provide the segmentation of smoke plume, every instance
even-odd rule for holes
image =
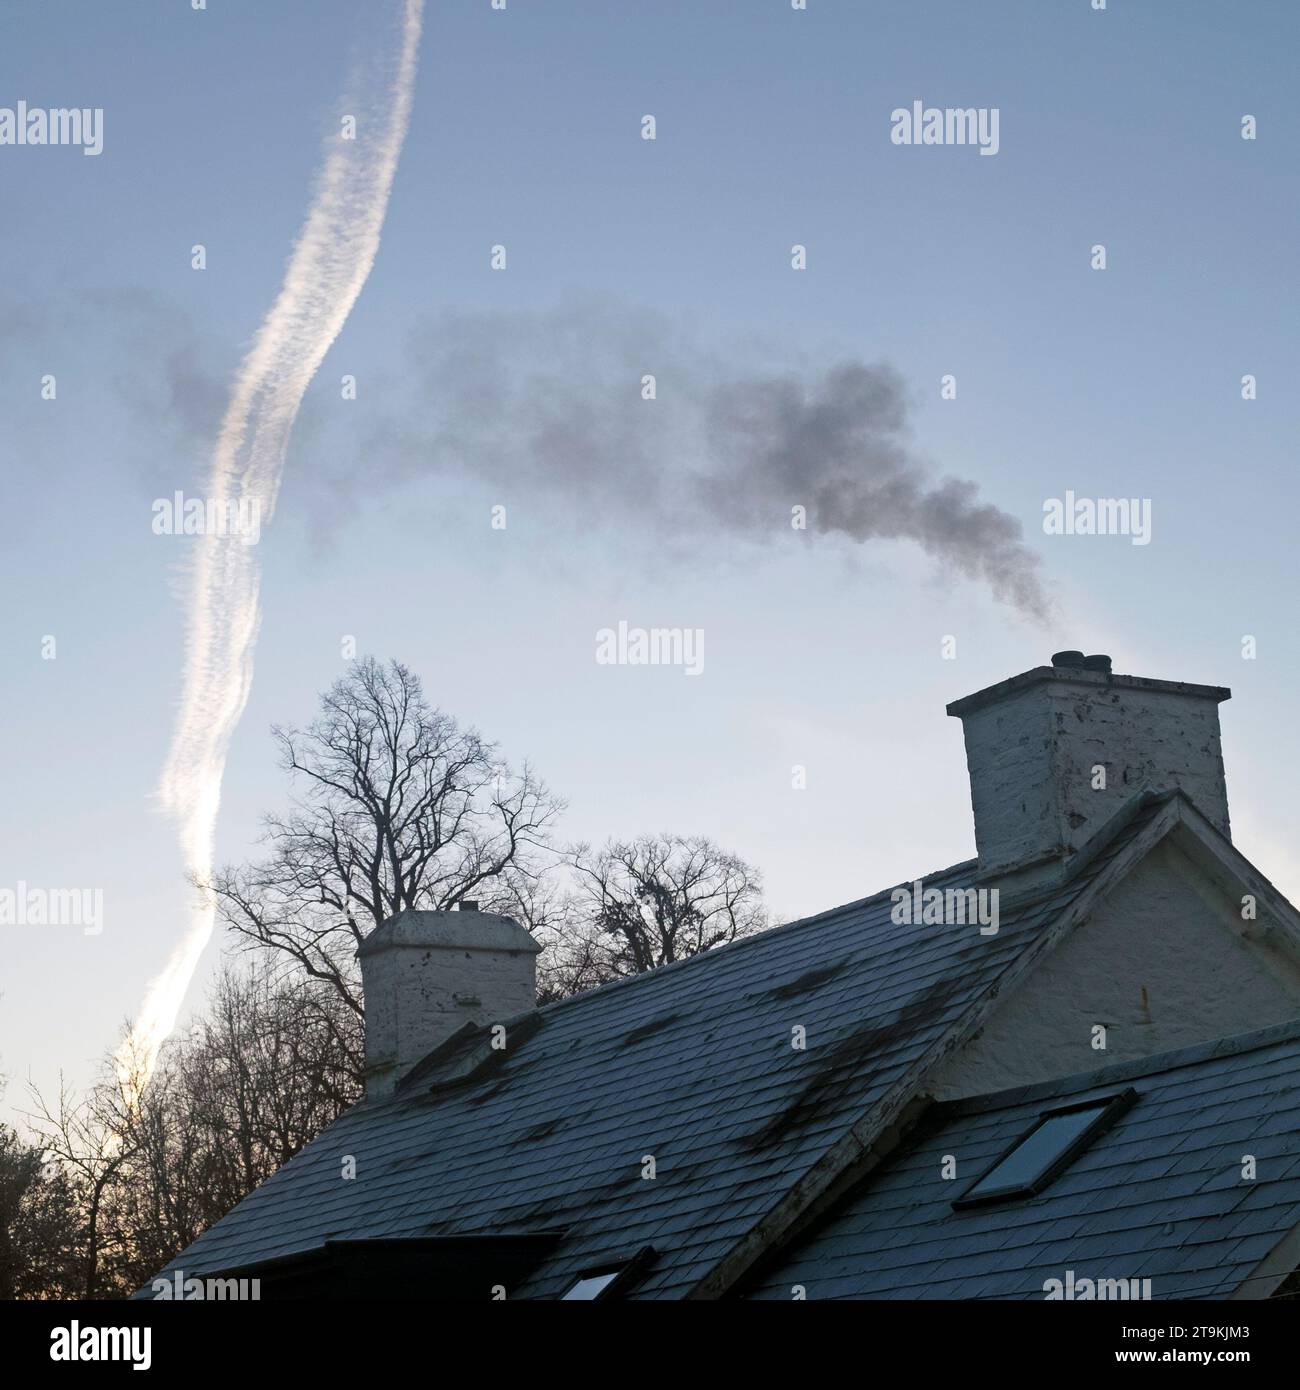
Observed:
[[[862,544],[883,540],[912,542],[942,569],[985,584],[997,600],[1040,623],[1050,610],[1037,555],[1023,543],[1020,520],[980,497],[976,482],[937,473],[912,442],[907,384],[893,367],[848,359],[819,369],[763,367],[708,353],[662,318],[589,303],[531,315],[449,314],[414,336],[403,371],[411,395],[396,387],[381,409],[402,425],[385,427],[366,447],[365,488],[433,476],[477,479],[505,499],[522,492],[541,501],[707,545],[729,537],[759,542],[790,534],[794,507],[802,508],[808,530]],[[359,487],[339,477],[333,495]]]

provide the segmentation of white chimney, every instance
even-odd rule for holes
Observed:
[[[1035,668],[949,704],[946,711],[963,722],[981,877],[1033,869],[1036,878],[1060,871],[1116,813],[1144,791],[1181,790],[1220,831],[1230,834],[1217,705],[1230,697],[1229,689],[1111,674],[1109,657],[1062,651],[1052,658],[1053,665]]]
[[[466,1023],[497,1023],[535,1008],[535,963],[541,946],[511,917],[478,912],[476,904],[465,902],[460,912],[407,910],[385,921],[358,949],[365,1003],[365,1081],[367,1097],[389,1095],[405,1072]]]

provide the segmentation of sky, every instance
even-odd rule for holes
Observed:
[[[1221,716],[1235,842],[1295,897],[1295,573],[1298,176],[1293,72],[1300,12],[1293,4],[1173,0],[870,3],[764,0],[605,5],[592,0],[428,0],[410,123],[371,276],[308,389],[290,440],[277,510],[261,534],[262,612],[250,698],[230,748],[215,839],[219,863],[255,857],[261,816],[286,804],[269,726],[304,722],[355,649],[412,666],[437,704],[531,764],[569,804],[561,833],[575,842],[658,831],[708,835],[760,868],[774,915],[805,916],[974,854],[961,731],[944,704],[1072,648],[1111,654],[1117,672],[1232,687]],[[182,688],[192,537],[153,533],[154,502],[203,489],[234,375],[275,297],[359,64],[390,51],[396,4],[158,0],[58,7],[7,0],[0,105],[102,108],[102,151],[0,144],[0,594],[4,759],[0,883],[102,890],[103,927],[0,925],[0,1059],[9,1110],[24,1106],[24,1082],[84,1084],[186,929],[191,901],[176,830],[156,795]],[[903,419],[874,442],[932,488],[959,478],[1020,533],[1045,617],[911,539],[790,524],[810,436],[787,456],[755,439],[783,387],[816,393],[847,362],[894,382]],[[703,630],[704,669],[600,664],[595,633],[619,625]],[[894,143],[891,114],[913,104],[998,111],[998,148]],[[1149,506],[1150,537],[1045,534],[1044,502],[1068,493]],[[186,1003],[196,1007],[223,942],[207,949]]]

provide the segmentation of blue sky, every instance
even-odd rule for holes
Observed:
[[[774,911],[792,917],[833,905],[973,853],[960,729],[943,704],[1070,647],[1112,653],[1117,671],[1232,686],[1222,720],[1237,843],[1293,894],[1295,614],[1297,179],[1293,77],[1300,13],[1292,4],[1187,0],[868,4],[830,0],[622,5],[430,0],[413,116],[375,269],[347,325],[311,387],[292,441],[279,508],[261,543],[264,611],[253,692],[226,769],[217,856],[234,861],[252,852],[260,815],[284,801],[267,727],[309,719],[316,694],[341,673],[340,640],[414,666],[437,702],[534,765],[570,803],[564,833],[580,840],[662,829],[711,835],[762,868]],[[0,104],[102,106],[105,150],[0,147],[0,427],[6,543],[1,552],[6,797],[0,811],[0,882],[103,887],[105,931],[0,927],[0,1061],[16,1104],[24,1077],[84,1079],[185,926],[187,895],[173,832],[151,800],[179,695],[186,540],[151,534],[151,501],[201,484],[229,381],[275,293],[354,59],[373,48],[388,5],[210,0],[209,5],[107,2],[74,7],[13,4],[0,57]],[[425,388],[412,360],[455,312],[472,322],[541,323],[590,303],[634,333],[649,314],[712,360],[803,372],[845,358],[891,362],[908,382],[915,450],[1021,521],[1058,608],[1048,628],[1026,622],[972,581],[946,578],[912,545],[820,537],[682,544],[635,520],[636,475],[618,458],[608,464],[632,509],[486,484],[487,459],[395,480],[383,443]],[[619,622],[704,628],[707,671],[597,666],[593,634]],[[890,111],[913,102],[999,108],[1000,152],[890,144]],[[1064,493],[1151,498],[1154,538],[1044,536],[1041,504]],[[489,529],[494,503],[511,509],[506,531]],[[358,376],[358,400],[340,400],[342,374]],[[808,247],[808,270],[790,270],[792,244]],[[489,269],[495,243],[508,246],[508,270]],[[790,789],[792,765],[808,767],[807,791]],[[1244,373],[1258,377],[1258,400],[1240,399]],[[190,269],[192,244],[207,246],[208,269]],[[57,375],[58,400],[40,400],[44,374]],[[1107,246],[1107,270],[1089,269],[1093,244]],[[943,374],[957,376],[957,400],[939,398]]]

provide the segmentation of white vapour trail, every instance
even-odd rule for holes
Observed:
[[[263,523],[271,516],[280,484],[288,439],[306,388],[345,323],[374,263],[399,155],[409,123],[424,0],[403,0],[396,63],[380,94],[356,114],[355,138],[331,137],[307,217],[291,253],[282,287],[238,372],[214,450],[207,496],[224,506],[257,508]],[[196,881],[207,883],[213,867],[214,832],[227,749],[248,697],[260,615],[257,549],[234,534],[202,536],[192,577],[183,687],[175,729],[158,791],[163,807],[177,819],[184,861]],[[159,975],[152,982],[118,1064],[151,1071],[161,1044],[170,1033],[199,958],[212,933],[216,910],[206,893],[196,904],[188,930]]]

